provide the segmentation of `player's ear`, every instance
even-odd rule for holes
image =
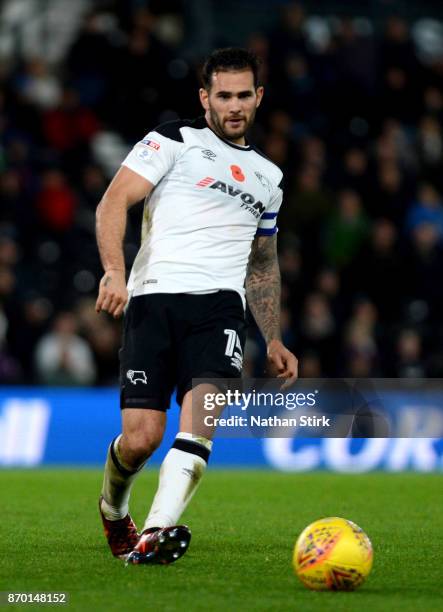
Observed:
[[[201,88],[200,87],[199,92],[200,101],[205,111],[209,109],[209,102],[208,104],[209,93],[205,88]]]
[[[257,109],[260,104],[263,97],[264,92],[264,88],[263,86],[259,86],[256,90],[256,108],[257,106]]]

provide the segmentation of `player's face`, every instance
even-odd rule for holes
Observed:
[[[218,134],[226,139],[238,144],[244,144],[244,138],[247,131],[254,121],[256,110],[260,103],[263,95],[263,87],[255,88],[252,70],[243,70],[241,71],[226,71],[214,72],[212,76],[212,85],[209,91],[205,89],[200,89],[200,100],[206,112],[205,116],[209,124]]]

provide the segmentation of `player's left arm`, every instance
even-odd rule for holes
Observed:
[[[277,233],[271,235],[256,235],[252,244],[246,279],[246,295],[249,307],[266,342],[268,362],[278,370],[278,377],[287,379],[284,386],[288,386],[296,380],[298,373],[298,360],[283,344],[281,337],[280,316],[281,289],[280,274],[277,252]]]

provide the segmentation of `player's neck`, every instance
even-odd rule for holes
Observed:
[[[222,133],[216,127],[211,120],[209,112],[205,112],[205,119],[208,125],[213,132],[223,140],[227,141],[236,145],[242,146],[246,146],[246,138],[243,136],[237,139],[228,138]]]

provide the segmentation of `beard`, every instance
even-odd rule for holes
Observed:
[[[249,118],[244,115],[240,115],[233,117],[226,117],[224,120],[209,104],[209,112],[212,124],[217,134],[227,140],[237,140],[245,137],[245,135],[255,120],[256,109],[253,110]],[[242,119],[238,123],[238,127],[228,122],[233,119]]]

